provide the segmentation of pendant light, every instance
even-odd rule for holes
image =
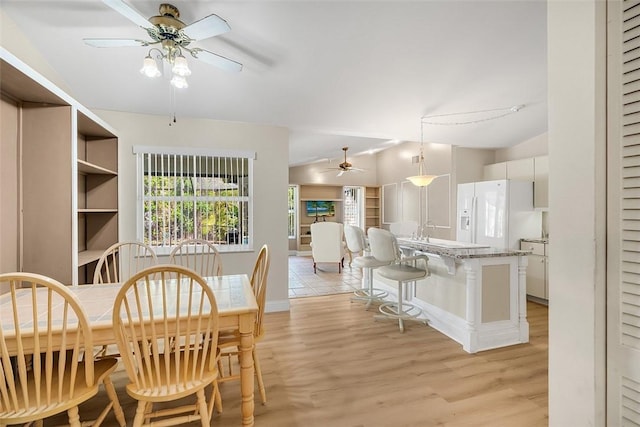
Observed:
[[[431,184],[434,179],[438,177],[437,175],[426,175],[424,172],[425,168],[426,170],[423,152],[423,146],[424,142],[423,133],[423,118],[421,118],[421,141],[420,145],[419,168],[419,174],[405,178],[415,185],[419,187],[425,187]]]

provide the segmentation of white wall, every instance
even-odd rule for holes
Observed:
[[[522,159],[547,155],[548,153],[548,133],[547,132],[520,143],[515,146],[496,150],[495,153],[495,163],[506,161]]]
[[[553,234],[550,241],[549,287],[550,293],[549,330],[549,426],[554,427],[579,426],[604,426],[605,394],[605,253],[605,204],[606,184],[605,121],[606,2],[596,0],[558,1],[548,1],[548,82],[550,183],[550,210],[554,213],[549,219]]]
[[[44,76],[66,93],[73,97],[75,96],[69,89],[65,81],[49,64],[39,51],[34,47],[26,36],[20,30],[13,20],[4,14],[1,8],[2,3],[0,0],[0,43],[2,47],[27,64],[36,71]]]
[[[220,149],[252,150],[257,152],[257,159],[254,163],[254,207],[254,251],[245,253],[224,253],[222,257],[224,273],[251,273],[259,249],[265,242],[269,245],[271,260],[267,297],[267,311],[288,310],[288,249],[287,226],[288,152],[288,130],[284,128],[204,119],[179,119],[171,127],[166,117],[99,110],[95,112],[117,130],[119,138],[119,236],[121,241],[136,239],[136,165],[132,147],[136,145],[182,147],[202,147]]]

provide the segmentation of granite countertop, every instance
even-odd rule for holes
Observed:
[[[530,252],[525,251],[487,247],[485,248],[445,248],[441,246],[432,245],[425,241],[419,241],[408,238],[398,238],[398,244],[402,247],[409,248],[431,254],[458,259],[481,258],[515,256],[524,256]]]
[[[550,241],[549,240],[548,238],[522,238],[521,241],[528,242],[537,243],[541,243],[546,244]]]

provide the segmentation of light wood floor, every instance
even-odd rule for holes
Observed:
[[[351,302],[348,294],[337,295],[292,299],[290,312],[266,314],[266,337],[258,346],[269,401],[263,406],[256,395],[255,425],[267,427],[386,427],[472,426],[511,427],[548,425],[547,383],[548,333],[547,307],[529,302],[530,343],[473,354],[464,353],[460,345],[429,327],[411,323],[402,335],[393,321],[373,321],[374,307],[367,312],[360,303]],[[225,412],[214,415],[211,426],[240,426],[239,384],[226,382],[221,387]],[[128,419],[132,420],[136,405],[124,392],[125,372],[117,372],[114,378]],[[92,408],[91,404],[81,408],[81,415],[89,415]],[[115,425],[111,414],[103,425]],[[44,425],[56,425],[59,418]]]

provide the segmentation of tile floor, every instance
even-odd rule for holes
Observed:
[[[317,265],[317,274],[314,274],[312,257],[289,256],[289,298],[305,297],[343,293],[350,293],[361,287],[362,276],[361,269],[348,266],[348,257],[345,261],[345,266],[342,270],[342,273],[338,273],[338,268],[337,264],[329,264],[323,263]]]

